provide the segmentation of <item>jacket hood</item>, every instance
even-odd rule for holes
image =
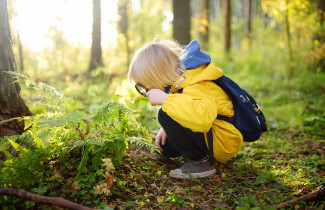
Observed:
[[[198,41],[197,40],[193,40],[185,49],[184,55],[185,53],[186,57],[182,59],[181,60],[181,61],[187,69],[193,69],[203,65],[211,62],[211,58],[210,55],[205,52],[201,51],[200,50],[200,45]]]
[[[200,45],[198,41],[194,40],[186,47],[185,52],[186,57],[183,59],[181,61],[187,69],[177,81],[172,85],[171,92],[175,92],[178,89],[201,82],[206,81],[216,80],[223,75],[223,71],[215,66],[211,61],[210,55],[205,52],[200,51]]]

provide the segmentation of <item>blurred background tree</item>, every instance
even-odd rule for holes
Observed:
[[[231,47],[231,0],[226,0],[225,3],[226,4],[225,7],[225,50],[228,55]]]
[[[174,16],[173,23],[173,38],[177,41],[182,45],[184,45],[188,44],[191,40],[191,36],[190,32],[191,28],[191,16],[190,1],[188,0],[173,0],[173,18]]]
[[[7,0],[0,0],[0,121],[5,120],[12,118],[24,116],[28,116],[32,115],[20,95],[21,88],[19,84],[15,82],[15,79],[10,76],[7,72],[17,72],[17,69],[11,43],[12,43],[11,34],[9,23],[8,13],[7,6]],[[0,137],[11,135],[16,135],[21,134],[24,130],[24,122],[13,121],[8,122],[0,126]]]
[[[208,0],[204,0],[200,2],[200,15],[199,19],[200,23],[198,30],[199,32],[199,36],[201,43],[202,49],[206,51],[207,49],[208,51],[209,43],[209,19],[210,1]]]
[[[125,40],[125,46],[127,57],[126,55],[127,63],[127,67],[130,63],[130,49],[129,45],[128,26],[128,22],[129,16],[128,18],[129,11],[128,11],[130,3],[130,1],[128,0],[119,0],[118,5],[118,11],[119,17],[118,28],[120,33],[124,36]]]
[[[91,71],[95,69],[100,66],[103,66],[102,52],[101,43],[101,0],[93,0],[93,11],[92,38],[91,55],[89,67],[89,71]]]
[[[249,47],[251,47],[251,41],[252,41],[251,37],[252,29],[251,19],[252,9],[252,0],[244,0],[245,15],[245,19],[246,25],[245,23],[246,35],[246,39],[247,37]]]

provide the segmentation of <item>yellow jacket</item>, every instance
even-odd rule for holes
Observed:
[[[213,142],[214,156],[216,160],[223,163],[229,160],[237,154],[243,142],[243,138],[239,130],[238,130],[231,124],[221,120],[216,119],[218,114],[230,117],[234,115],[233,106],[231,100],[225,92],[211,80],[217,79],[223,75],[223,71],[214,66],[212,62],[193,69],[186,70],[176,82],[172,85],[170,93],[162,106],[163,111],[167,113],[170,117],[183,126],[190,129],[194,132],[200,132],[205,133],[206,144],[207,142],[206,134],[212,126],[213,138]],[[179,95],[178,91],[183,88],[183,93]]]

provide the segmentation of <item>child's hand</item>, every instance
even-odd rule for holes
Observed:
[[[152,106],[156,105],[162,105],[165,101],[168,95],[169,94],[167,94],[163,91],[159,89],[153,89],[149,90],[146,94],[149,99],[150,102]]]
[[[163,128],[161,128],[158,133],[155,140],[155,145],[161,153],[162,151],[163,153],[163,150],[161,146],[161,145],[165,145],[167,137],[167,136]]]

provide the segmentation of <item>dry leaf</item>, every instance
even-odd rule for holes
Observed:
[[[114,179],[112,175],[107,171],[104,175],[105,178],[104,181],[107,185],[107,188],[110,190],[112,188],[114,181]]]
[[[176,193],[182,194],[185,195],[187,194],[186,190],[180,187],[178,187],[175,192]]]
[[[159,204],[163,202],[164,202],[165,198],[162,196],[157,196],[157,203]]]
[[[102,162],[101,166],[105,168],[107,171],[111,171],[115,170],[115,167],[114,167],[112,162],[110,158],[105,158],[100,160],[102,160]]]
[[[71,189],[74,190],[80,189],[80,187],[78,185],[78,181],[74,181],[71,185]]]

